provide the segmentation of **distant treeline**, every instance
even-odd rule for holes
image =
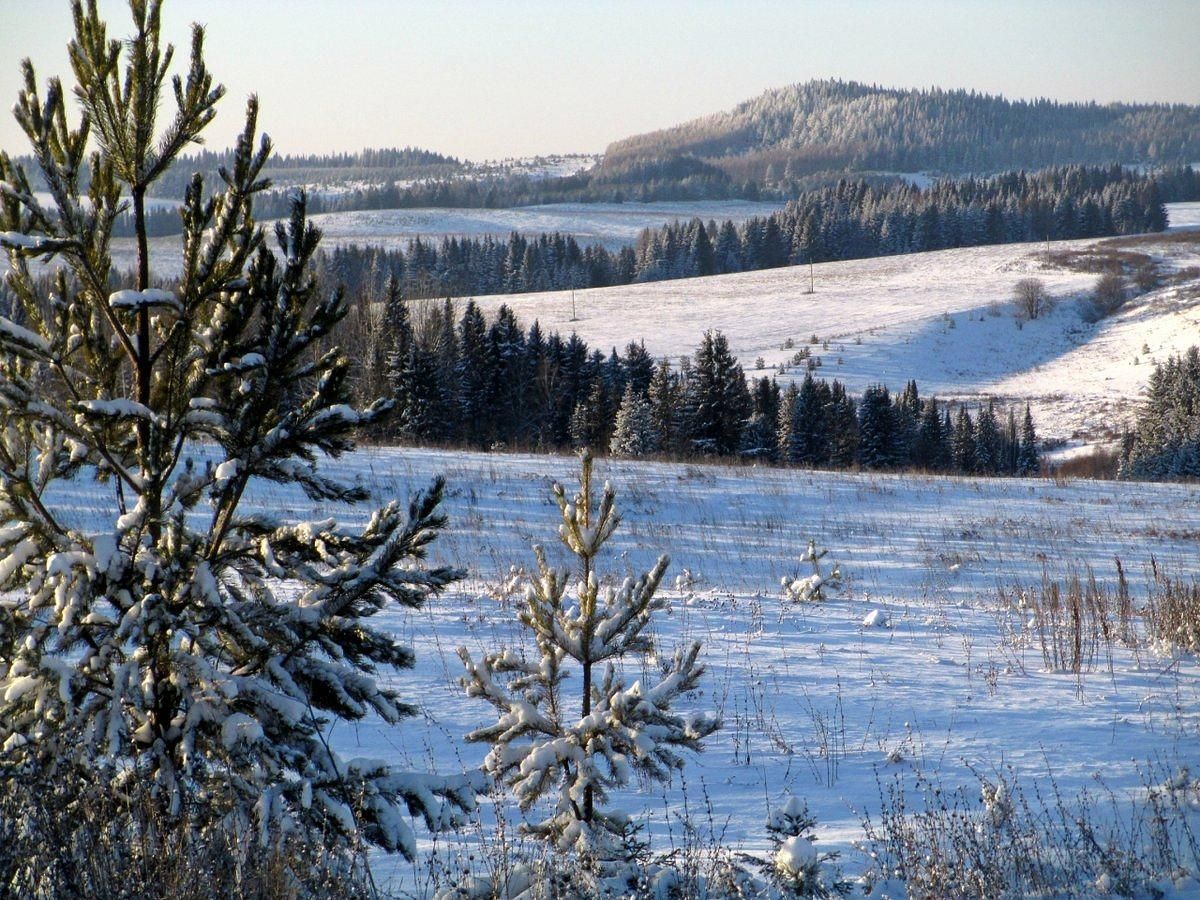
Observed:
[[[380,179],[378,170],[336,169],[336,178],[344,182],[365,181],[361,186],[307,195],[309,214],[371,210],[440,208],[503,209],[555,203],[725,199],[786,199],[796,194],[775,190],[760,190],[755,184],[734,184],[724,172],[695,160],[679,160],[658,164],[637,165],[630,177],[637,181],[634,187],[625,179],[590,172],[535,178],[523,173],[486,174],[438,174],[426,168],[403,179]],[[296,188],[284,187],[261,192],[255,199],[255,213],[260,220],[287,217]],[[181,233],[179,214],[173,209],[155,209],[148,212],[148,230],[154,237]],[[319,181],[331,178],[331,170],[293,171],[291,180]],[[117,235],[132,235],[132,219],[118,223]],[[176,195],[165,191],[162,196],[182,196],[185,179],[181,178]]]
[[[447,237],[437,243],[414,238],[404,250],[349,246],[335,249],[324,257],[328,272],[354,290],[381,291],[390,278],[410,297],[496,294],[595,287],[764,269],[800,263],[860,258],[985,244],[1103,236],[1163,230],[1167,222],[1164,201],[1200,199],[1200,176],[1188,166],[1143,176],[1118,166],[1099,168],[1070,166],[1029,173],[1008,173],[991,178],[940,181],[925,189],[898,183],[878,187],[861,179],[806,193],[779,212],[742,223],[678,222],[643,232],[636,245],[613,252],[599,246],[581,247],[573,237],[558,233],[529,236],[514,233],[506,240]]]
[[[385,299],[361,304],[350,324],[351,353],[358,362],[358,388],[362,402],[382,394],[396,403],[391,417],[376,438],[414,443],[486,448],[498,446],[550,450],[584,447],[625,456],[739,456],[808,467],[903,469],[982,474],[1030,474],[1037,470],[1037,439],[1027,407],[1019,424],[1012,409],[1003,417],[988,403],[972,418],[964,406],[954,416],[934,398],[922,399],[913,380],[895,397],[882,385],[871,386],[856,400],[838,383],[816,379],[810,368],[799,387],[792,383],[785,389],[766,375],[749,383],[720,332],[706,332],[694,355],[673,368],[666,360],[656,363],[639,342],[605,355],[576,336],[545,335],[536,321],[526,332],[506,305],[490,323],[476,303],[467,301],[460,318],[452,301],[412,306],[392,284]]]

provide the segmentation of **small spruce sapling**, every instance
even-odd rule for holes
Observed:
[[[568,599],[569,572],[552,569],[541,546],[534,546],[537,568],[518,619],[534,636],[537,656],[506,648],[477,660],[463,647],[458,652],[467,672],[462,682],[469,696],[485,698],[500,712],[496,722],[467,734],[467,740],[493,744],[483,768],[509,786],[524,812],[548,794],[554,803],[549,817],[526,828],[558,849],[574,849],[586,858],[600,861],[620,858],[629,831],[629,817],[606,804],[611,790],[626,785],[634,772],[656,781],[667,781],[672,771],[684,766],[679,750],[701,751],[703,739],[719,728],[719,719],[707,714],[675,715],[670,708],[680,696],[695,689],[705,668],[697,662],[700,643],[678,650],[663,674],[652,683],[639,680],[627,687],[617,667],[624,657],[653,650],[647,627],[666,602],[655,595],[669,562],[665,555],[641,578],[626,578],[619,588],[602,588],[594,563],[619,523],[613,488],[605,483],[598,505],[594,494],[591,455],[582,452],[580,492],[570,501],[561,485],[554,484],[553,493],[561,514],[560,538],[579,563],[578,579]],[[569,670],[576,668],[582,677],[580,695],[573,700],[567,692]]]
[[[842,583],[840,570],[836,563],[828,573],[822,573],[819,561],[829,553],[827,549],[818,550],[814,540],[810,539],[807,547],[800,557],[800,563],[811,563],[812,573],[806,576],[799,575],[794,578],[785,577],[780,581],[785,598],[797,602],[820,602],[826,599],[826,591],[840,590]]]
[[[841,877],[840,869],[830,865],[840,857],[838,852],[822,853],[815,848],[815,821],[804,802],[790,795],[782,806],[769,814],[766,827],[773,851],[767,861],[755,861],[765,880],[785,898],[834,898],[848,895],[852,886]]]

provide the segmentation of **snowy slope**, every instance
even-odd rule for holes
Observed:
[[[1047,260],[1044,244],[1015,244],[821,264],[810,271],[802,266],[748,273],[578,291],[564,292],[476,298],[490,312],[507,303],[527,326],[538,319],[545,330],[575,333],[602,350],[643,339],[653,355],[674,357],[693,352],[706,328],[722,329],[749,375],[773,374],[805,345],[821,360],[820,376],[842,379],[853,392],[880,381],[896,389],[915,377],[924,393],[950,399],[1031,402],[1041,436],[1084,444],[1111,440],[1131,414],[1154,364],[1200,340],[1200,278],[1137,297],[1117,316],[1094,325],[1084,321],[1078,308],[1098,276],[1067,269]],[[570,204],[511,210],[406,210],[332,214],[313,217],[326,230],[325,247],[351,243],[401,246],[418,233],[432,238],[449,233],[473,235],[559,230],[617,245],[632,241],[644,226],[676,218],[744,218],[769,212],[772,204],[734,203]],[[1169,204],[1171,230],[1159,240],[1136,238],[1132,249],[1158,257],[1168,273],[1200,265],[1200,241],[1178,242],[1175,232],[1200,230],[1200,203]],[[1013,284],[1023,277],[1040,277],[1060,303],[1051,315],[1018,328],[1011,311]],[[178,260],[178,238],[152,239],[152,254],[164,276]],[[1105,239],[1051,243],[1051,252],[1109,247]],[[115,240],[113,257],[119,266],[132,266],[132,240]],[[790,366],[782,380],[803,378],[803,369]]]
[[[316,214],[311,221],[323,230],[322,248],[327,251],[351,244],[402,249],[416,236],[436,243],[446,236],[481,238],[487,234],[505,241],[513,230],[529,236],[556,231],[574,236],[581,245],[601,244],[612,250],[635,243],[642,229],[659,227],[675,220],[688,221],[693,218],[742,221],[755,216],[765,216],[783,207],[780,202],[724,201],[667,201],[650,203],[594,204],[554,204],[506,209],[444,209],[436,208],[358,211]],[[179,274],[179,239],[175,237],[151,238],[150,246],[157,273],[166,276]],[[113,263],[122,270],[135,266],[135,243],[131,237],[113,239]]]
[[[923,391],[947,398],[994,397],[1032,403],[1041,435],[1052,438],[1104,439],[1128,415],[1155,362],[1200,340],[1200,279],[1139,297],[1112,319],[1089,325],[1080,315],[1078,301],[1088,295],[1098,276],[1069,270],[1047,261],[1045,244],[1015,244],[820,264],[811,271],[815,292],[811,294],[808,266],[574,292],[574,321],[570,291],[477,298],[489,312],[507,303],[526,324],[538,319],[545,331],[576,332],[591,345],[605,350],[641,339],[653,355],[674,357],[694,351],[705,329],[721,329],[749,375],[771,374],[816,336],[811,351],[822,359],[821,376],[841,379],[853,392],[879,381],[896,388],[914,377]],[[1010,306],[1014,283],[1025,277],[1039,277],[1060,302],[1052,315],[1018,327]],[[1160,257],[1169,272],[1200,264],[1200,242],[1172,243],[1138,243],[1135,250]],[[1172,227],[1195,229],[1200,223],[1200,203],[1171,205]],[[1051,243],[1051,252],[1095,247],[1101,240]],[[803,378],[803,368],[791,368],[789,378]],[[761,356],[767,368],[754,367]]]

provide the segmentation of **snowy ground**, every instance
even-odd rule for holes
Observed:
[[[765,216],[783,207],[780,202],[723,201],[665,201],[649,203],[569,203],[501,209],[425,209],[365,211],[313,215],[313,222],[323,229],[325,247],[352,244],[403,248],[414,236],[438,241],[445,236],[482,237],[488,235],[505,240],[514,231],[527,235],[556,232],[573,235],[581,246],[600,244],[611,250],[635,243],[641,231],[648,227],[658,227],[675,220],[687,221],[695,217],[708,220],[741,222],[754,216]]]
[[[544,331],[576,332],[591,345],[605,350],[641,339],[653,355],[674,357],[693,352],[706,328],[722,330],[749,375],[773,374],[805,345],[822,361],[818,375],[842,380],[853,393],[880,381],[896,389],[914,377],[924,393],[946,398],[994,398],[1032,403],[1041,436],[1082,442],[1109,439],[1138,401],[1153,364],[1200,341],[1200,277],[1135,298],[1117,316],[1092,325],[1083,320],[1079,301],[1089,295],[1097,274],[1072,271],[1047,260],[1045,244],[1020,244],[961,249],[822,264],[812,268],[812,294],[806,266],[574,292],[575,320],[569,291],[488,297],[478,300],[489,312],[507,303],[526,324],[539,319]],[[1014,283],[1026,277],[1039,277],[1058,301],[1053,314],[1022,325],[1015,320],[1011,304]],[[1139,239],[1131,249],[1158,257],[1167,272],[1200,265],[1200,241],[1182,243]],[[1172,230],[1195,230],[1200,224],[1200,203],[1170,205]],[[1104,241],[1052,242],[1051,253],[1104,246]],[[804,368],[792,365],[786,378],[803,379]]]
[[[1176,574],[1195,576],[1200,510],[1195,489],[1188,486],[865,475],[688,465],[601,462],[600,474],[614,483],[624,520],[598,570],[618,577],[648,567],[659,552],[670,553],[670,609],[656,627],[662,651],[699,638],[709,668],[694,707],[720,710],[725,726],[670,787],[636,786],[618,800],[645,821],[658,851],[681,841],[683,808],[730,847],[759,852],[767,846],[761,823],[787,792],[805,799],[818,820],[819,847],[842,850],[847,873],[862,871],[862,815],[879,809],[878,781],[924,773],[949,789],[1010,768],[1025,786],[1055,783],[1067,798],[1101,780],[1120,795],[1139,789],[1138,763],[1200,766],[1200,665],[1195,658],[1173,659],[1148,649],[1099,648],[1095,670],[1081,675],[1046,671],[1038,644],[1023,633],[1024,616],[1000,605],[996,588],[1032,584],[1091,566],[1104,582],[1115,578],[1114,554],[1125,564],[1140,603],[1150,557]],[[489,720],[489,707],[458,689],[457,645],[479,652],[520,641],[513,619],[521,588],[509,583],[512,566],[530,566],[530,543],[542,541],[562,564],[550,479],[570,485],[577,463],[567,458],[366,448],[337,463],[339,471],[368,485],[379,501],[407,494],[441,472],[448,478],[449,532],[434,545],[432,558],[466,567],[467,579],[422,611],[387,613],[392,630],[417,650],[417,668],[394,679],[406,698],[421,704],[423,716],[394,729],[373,723],[335,728],[332,738],[342,751],[448,772],[479,764],[485,750],[462,742],[464,733]],[[829,549],[846,577],[846,591],[823,605],[799,608],[780,601],[779,578],[799,573],[797,556],[810,536]],[[312,504],[291,488],[258,486],[248,500],[301,519],[363,516],[329,504]],[[107,492],[83,487],[56,500],[86,524],[110,499]],[[442,860],[459,860],[481,833],[492,833],[495,808],[487,803],[481,824],[438,846]],[[392,859],[379,859],[376,877],[406,891],[419,889],[426,875]],[[863,618],[876,609],[888,614],[890,628],[863,628]],[[692,586],[674,580],[687,569],[696,577]]]
[[[556,231],[574,236],[581,245],[601,244],[612,250],[635,243],[643,228],[656,228],[676,220],[687,221],[693,218],[742,221],[755,216],[766,216],[784,206],[778,202],[724,201],[653,202],[649,203],[593,204],[556,204],[506,209],[428,209],[374,210],[317,214],[311,220],[323,230],[323,250],[352,244],[404,249],[415,236],[438,243],[445,236],[479,238],[488,235],[505,241],[514,230],[527,236]],[[168,276],[179,273],[179,238],[173,237],[151,239],[151,252],[159,275]],[[116,267],[130,270],[135,264],[135,244],[132,238],[113,240],[113,256]]]
[[[1151,556],[1175,572],[1194,573],[1200,514],[1194,489],[1175,486],[863,476],[673,465],[605,464],[626,520],[601,571],[618,577],[648,567],[660,551],[672,555],[669,583],[686,568],[698,579],[691,590],[672,590],[672,608],[658,629],[664,650],[700,638],[710,669],[696,707],[718,707],[726,726],[669,790],[651,786],[623,798],[626,806],[645,815],[659,850],[679,839],[682,804],[709,817],[726,843],[762,851],[766,810],[788,792],[806,799],[819,822],[821,840],[844,852],[849,870],[862,866],[851,844],[861,837],[861,814],[878,806],[877,778],[923,770],[949,786],[973,783],[968,765],[989,774],[1010,765],[1019,777],[1045,786],[1051,777],[1069,795],[1101,778],[1119,792],[1140,784],[1132,759],[1200,763],[1200,664],[1119,649],[1084,676],[1045,672],[1039,648],[1002,638],[1008,625],[1022,622],[999,605],[996,587],[1037,583],[1045,569],[1057,577],[1090,564],[1100,578],[1113,579],[1116,553],[1139,585]],[[505,591],[511,567],[531,565],[531,541],[556,548],[556,512],[547,487],[552,477],[571,485],[574,460],[370,449],[354,455],[347,466],[383,497],[397,496],[443,471],[449,479],[451,530],[434,554],[470,570],[463,587],[417,614],[396,616],[394,627],[418,649],[418,670],[399,679],[407,696],[423,699],[425,722],[396,732],[363,728],[337,735],[346,752],[380,754],[448,769],[480,762],[483,749],[462,743],[462,734],[490,719],[486,703],[465,699],[455,684],[460,643],[479,653],[516,640],[512,611],[521,591]],[[779,599],[779,578],[799,572],[796,557],[810,535],[829,550],[848,579],[844,595],[818,608],[785,607]],[[862,618],[876,608],[889,614],[892,628],[863,629]],[[293,500],[300,516],[320,514]]]

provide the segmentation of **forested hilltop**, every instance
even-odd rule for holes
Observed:
[[[1200,107],[1188,105],[1061,103],[1049,100],[1015,101],[972,91],[888,89],[851,81],[817,80],[771,90],[730,110],[613,143],[605,153],[603,169],[609,179],[665,160],[689,156],[718,169],[737,182],[755,182],[766,189],[824,171],[930,171],[945,174],[982,173],[1065,164],[1148,163],[1187,163],[1200,159]]]
[[[767,92],[728,111],[611,143],[598,166],[579,156],[579,168],[528,170],[521,165],[477,164],[414,148],[271,159],[265,171],[277,188],[260,197],[259,214],[265,217],[287,216],[293,185],[321,183],[335,188],[309,198],[310,213],[379,209],[442,208],[505,208],[554,203],[747,199],[790,199],[848,178],[861,178],[877,186],[895,182],[901,173],[925,172],[943,176],[986,176],[1009,170],[1034,170],[1051,166],[1124,164],[1160,168],[1200,161],[1200,105],[1061,103],[1049,100],[1015,101],[970,91],[886,89],[854,82],[813,81]],[[213,174],[230,159],[230,152],[204,152],[188,158],[156,191],[163,198],[179,198],[192,170]],[[178,219],[170,210],[160,210],[149,224],[153,234],[178,233]]]

